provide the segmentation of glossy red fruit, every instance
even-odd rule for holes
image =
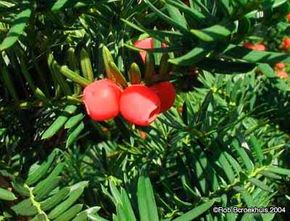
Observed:
[[[284,50],[288,50],[290,47],[290,37],[286,37],[286,39],[285,37],[282,43],[282,47]]]
[[[277,63],[276,62],[275,68],[278,69],[283,70],[285,68],[285,64],[281,62]]]
[[[159,97],[161,104],[160,113],[167,111],[174,103],[176,96],[176,92],[175,88],[173,84],[167,81],[166,82],[162,82],[154,85],[150,87],[157,95]]]
[[[120,99],[120,111],[123,117],[129,122],[138,125],[143,126],[147,126],[151,124],[157,117],[160,112],[160,100],[156,94],[148,87],[144,85],[139,84],[135,84],[126,88],[123,92]]]
[[[119,114],[119,103],[122,90],[119,86],[112,81],[108,79],[104,79],[93,82],[84,88],[83,95],[83,101],[85,105],[87,113],[93,120],[98,121],[103,121],[112,119]]]
[[[287,18],[288,22],[290,22],[290,13],[288,13]]]
[[[265,45],[261,43],[257,44],[253,44],[249,42],[245,42],[243,46],[249,49],[254,50],[261,51],[265,51],[266,49]]]
[[[147,38],[140,40],[136,41],[134,44],[135,47],[142,49],[153,49],[154,47],[154,39],[150,37],[151,38]],[[146,51],[142,51],[140,52],[139,52],[143,62],[145,63],[145,60],[147,52]],[[163,48],[167,47],[167,45],[163,43],[162,45],[161,43],[161,47]]]

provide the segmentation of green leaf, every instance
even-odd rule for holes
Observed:
[[[91,62],[90,57],[88,52],[83,48],[81,51],[80,55],[81,61],[81,69],[83,74],[86,78],[87,79],[91,82],[93,82],[94,78],[94,76]]]
[[[121,189],[121,195],[122,205],[122,209],[124,212],[126,217],[127,217],[125,221],[136,221],[135,215],[134,214],[133,209],[128,196],[125,190],[123,189]]]
[[[31,15],[31,9],[25,9],[25,10],[16,15],[16,16],[12,24],[12,26],[8,32],[6,37],[2,42],[0,45],[0,51],[2,51],[12,46],[19,38],[23,33],[27,22],[29,19]]]
[[[169,14],[172,19],[177,22],[181,25],[182,25],[183,28],[187,29],[187,23],[184,17],[177,8],[172,6],[168,4],[167,3],[166,7]]]
[[[64,163],[58,163],[57,165],[49,175],[48,177],[40,182],[34,187],[33,192],[36,196],[37,200],[41,199],[45,196],[57,186],[60,179],[60,178],[58,175],[62,172],[65,165]]]
[[[32,216],[37,214],[37,209],[33,204],[30,198],[28,199],[26,199],[20,202],[12,207],[11,208],[16,214],[24,216]]]
[[[65,66],[60,66],[55,59],[52,53],[49,53],[48,58],[48,64],[57,75],[59,73],[63,75],[67,78],[76,83],[84,87],[91,83],[90,82],[88,79],[87,79],[81,76],[80,75],[78,72],[72,71],[72,70],[67,67],[69,66],[63,65]]]
[[[243,187],[239,190],[241,193],[242,199],[243,199],[247,206],[248,207],[253,207],[255,206],[255,202],[253,198],[247,190],[246,191]]]
[[[65,124],[65,129],[69,129],[75,126],[85,117],[84,114],[80,113],[76,115],[71,117]]]
[[[163,40],[164,37],[172,36],[173,37],[180,37],[184,36],[179,32],[175,31],[167,31],[153,30],[149,30],[145,28],[140,24],[136,25],[133,23],[127,20],[123,19],[120,20],[122,21],[132,28],[138,30],[139,32],[148,34],[148,35],[153,37],[154,39]],[[130,48],[135,49],[134,47],[127,44],[124,44],[125,46]]]
[[[208,54],[209,54],[212,49],[211,47],[201,45],[195,47],[190,51],[184,55],[180,57],[169,59],[168,61],[173,64],[178,65],[185,66],[189,66],[194,64],[198,62],[204,58]]]
[[[122,203],[121,198],[120,192],[118,190],[112,181],[110,183],[110,188],[113,198],[111,198],[113,201],[115,205],[120,204]]]
[[[182,32],[183,32],[188,35],[190,35],[189,29],[188,31],[183,25],[178,23],[178,21],[176,21],[165,14],[157,8],[148,0],[144,0],[144,1],[158,16],[163,19],[168,23],[177,28]]]
[[[61,66],[57,65],[56,68],[57,70],[69,79],[76,83],[77,83],[84,87],[86,86],[91,82],[85,78],[81,77],[78,73],[71,70],[66,66]]]
[[[16,197],[12,192],[2,188],[0,188],[0,198],[1,200],[12,201],[18,198],[16,198]]]
[[[51,125],[42,135],[41,139],[47,139],[55,135],[63,126],[66,122],[68,118],[68,114],[72,114],[76,111],[77,107],[78,106],[73,105],[69,105],[65,107],[64,111],[67,115],[62,115],[56,118],[56,119]]]
[[[76,72],[79,72],[79,66],[78,64],[79,62],[75,54],[75,49],[72,47],[70,47],[67,52],[68,66],[70,69]]]
[[[191,8],[187,6],[184,4],[177,2],[179,1],[173,0],[166,0],[167,3],[173,6],[174,6],[186,14],[187,14],[192,18],[198,21],[203,23],[203,22],[207,21],[208,18],[200,12],[194,8]]]
[[[165,80],[168,76],[169,78],[170,66],[170,65],[168,61],[169,60],[169,56],[166,52],[166,54],[164,54],[161,56],[159,70],[159,75],[163,77],[164,77]]]
[[[60,88],[63,92],[64,95],[68,95],[72,94],[71,89],[67,81],[64,77],[59,71],[56,67],[56,61],[53,61],[53,65],[51,65],[51,73],[53,76],[53,77],[57,83]]]
[[[232,183],[233,183],[235,178],[235,174],[230,163],[228,161],[224,153],[224,152],[221,151],[219,154],[219,158],[218,160],[222,169],[223,169],[227,177],[231,184]]]
[[[76,129],[75,127],[69,134],[68,138],[66,142],[66,147],[68,147],[75,142],[78,137],[78,136],[82,131],[84,128],[84,124],[82,121],[77,127],[76,125]]]
[[[122,86],[127,87],[127,82],[124,76],[118,68],[116,64],[115,64],[111,53],[109,49],[105,46],[104,45],[102,50],[103,54],[103,60],[106,72],[107,77],[116,83]]]
[[[235,142],[234,141],[233,146],[237,152],[240,157],[242,162],[245,166],[247,170],[247,171],[251,172],[254,168],[253,163],[251,160],[249,156],[243,147],[240,146],[242,145],[238,142]]]
[[[24,184],[23,182],[17,179],[14,179],[12,182],[12,186],[14,190],[23,196],[28,196],[30,195],[29,190]]]
[[[207,212],[213,205],[216,201],[215,199],[211,200],[210,200],[189,211],[188,212],[173,220],[174,221],[191,221],[193,220],[205,212]]]
[[[251,145],[252,143],[251,147],[252,146],[255,153],[256,158],[261,165],[262,163],[264,158],[263,154],[263,150],[262,149],[263,143],[262,143],[254,136],[253,135],[250,139]]]
[[[89,220],[93,221],[97,220],[98,221],[109,221],[98,216],[97,212],[102,208],[95,206],[97,207],[92,207],[78,214],[77,215],[72,221],[88,221],[88,217],[89,219]],[[96,219],[94,218],[97,217]]]
[[[53,5],[51,9],[53,11],[57,11],[61,9],[65,6],[66,3],[71,2],[68,0],[57,0]]]
[[[56,218],[65,212],[69,208],[73,205],[73,204],[82,194],[84,190],[85,186],[87,186],[88,182],[81,182],[75,185],[71,188],[71,192],[68,198],[49,212],[48,217],[50,219],[54,219]]]
[[[79,62],[75,54],[75,49],[72,47],[70,47],[67,52],[68,67],[75,72],[79,74],[80,73],[79,66]],[[74,87],[74,94],[80,94],[82,89],[80,85],[75,84]]]
[[[238,161],[237,163],[237,161],[233,156],[226,152],[225,153],[226,158],[234,170],[236,174],[241,174],[239,173],[243,170],[242,169],[240,165]]]
[[[70,192],[70,188],[68,187],[64,187],[64,188],[55,193],[54,195],[41,202],[40,201],[41,207],[44,211],[45,211],[49,210],[56,206],[66,198]]]
[[[274,64],[280,62],[286,62],[284,63],[290,62],[290,56],[287,54],[278,52],[262,51],[251,50],[246,48],[234,45],[231,45],[224,51],[224,55],[239,59],[245,60],[250,62],[259,63],[267,63]]]
[[[196,29],[192,29],[190,30],[192,34],[194,34],[196,37],[205,42],[212,42],[220,40],[222,40],[232,34],[235,29],[236,29],[236,25],[233,23],[229,23],[231,24],[224,24],[226,25],[220,24],[219,24],[203,29],[200,30]]]
[[[128,85],[126,80],[124,76],[118,68],[116,64],[112,61],[110,61],[108,65],[109,69],[105,70],[108,72],[110,72],[109,76],[110,76],[109,78],[116,83],[124,87],[127,87]]]
[[[287,169],[274,166],[271,166],[267,167],[265,171],[267,171],[278,174],[283,175],[290,176],[290,169]]]
[[[263,190],[270,192],[273,192],[272,189],[263,182],[255,178],[250,178],[249,181],[256,186],[262,189]]]
[[[82,204],[77,204],[73,206],[66,211],[61,215],[57,217],[57,218],[53,220],[55,221],[59,221],[70,220],[73,218],[82,210],[83,206]]]
[[[194,157],[195,161],[194,159],[194,169],[195,173],[197,178],[198,176],[198,181],[200,185],[200,187],[203,193],[207,193],[206,192],[208,188],[207,187],[206,177],[203,175],[205,172],[200,162]]]
[[[58,187],[59,184],[62,179],[62,177],[60,176],[56,177],[55,177],[48,179],[50,180],[45,180],[41,182],[41,186],[42,188],[38,193],[37,198],[36,196],[36,200],[40,200],[46,198],[44,197],[48,197],[50,192],[54,190],[54,189]]]
[[[148,53],[147,52],[145,59],[145,72],[144,77],[146,82],[151,82],[153,77],[154,69],[155,62],[154,57],[152,54]]]
[[[29,221],[47,221],[47,218],[45,214],[41,213],[42,214],[39,214]]]
[[[126,216],[126,215],[123,209],[122,208],[121,204],[117,204],[116,208],[117,212],[117,217],[115,218],[119,221],[130,221]]]
[[[153,191],[150,180],[148,177],[141,176],[138,181],[138,187],[137,191],[138,201],[138,205],[140,216],[140,220],[143,221],[159,221],[157,208]]]
[[[34,170],[29,172],[28,177],[26,181],[27,186],[28,185],[31,185],[35,183],[41,179],[43,177],[44,177],[52,164],[57,154],[57,151],[53,151],[48,157],[47,161],[41,164],[38,168]]]
[[[282,177],[278,175],[275,173],[274,173],[267,171],[261,171],[260,173],[266,177],[273,179],[281,179]]]
[[[266,77],[271,78],[277,77],[276,73],[274,71],[270,65],[269,64],[265,64],[261,63],[263,64],[258,64],[258,68]]]
[[[265,9],[273,9],[282,5],[288,1],[289,0],[273,0],[273,2],[272,0],[270,4],[270,2],[265,2],[263,5]]]

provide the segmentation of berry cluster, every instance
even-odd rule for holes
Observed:
[[[139,72],[139,68],[135,67],[133,63],[131,67],[136,76],[130,76],[131,80],[131,85],[128,85],[125,79],[118,70],[114,70],[111,72],[110,66],[106,70],[108,78],[96,81],[86,86],[83,92],[83,100],[88,114],[94,121],[103,121],[112,119],[119,115],[119,113],[129,122],[141,126],[148,126],[156,119],[159,114],[168,110],[174,103],[176,95],[175,87],[169,81],[165,81],[147,86],[141,83],[141,77]],[[134,43],[134,46],[141,49],[150,49],[154,48],[154,38],[144,38],[146,39],[139,40]],[[104,46],[104,53],[103,51],[105,67],[108,63],[112,64],[112,57],[109,52]],[[147,56],[147,51],[140,51],[140,57],[144,64],[145,64]],[[160,46],[164,48],[168,46],[163,43]],[[111,74],[115,74],[114,78]],[[116,79],[113,81],[109,79]]]
[[[101,79],[90,84],[84,89],[83,96],[83,101],[85,105],[87,113],[94,121],[103,121],[112,119],[120,113],[128,122],[141,126],[148,126],[156,119],[159,114],[168,110],[173,105],[176,96],[176,92],[173,84],[167,81],[155,84],[149,87],[142,84],[134,84],[129,86],[123,90],[122,88],[112,81],[108,79]]]

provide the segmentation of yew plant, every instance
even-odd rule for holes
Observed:
[[[0,0],[0,220],[67,221],[93,220],[98,221],[176,221],[289,220],[290,180],[289,156],[290,140],[290,84],[289,71],[290,3],[286,0],[118,0],[56,0],[50,1],[34,0],[30,1]],[[266,209],[273,212],[247,213],[229,213],[215,212],[214,207],[260,208],[262,212]]]

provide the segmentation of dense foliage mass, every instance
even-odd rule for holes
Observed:
[[[290,2],[286,0],[76,0],[31,1],[0,0],[0,220],[80,221],[84,220],[113,221],[176,221],[289,220],[290,180],[289,158],[290,136],[290,55]],[[263,208],[269,209],[273,206],[277,208],[267,213],[225,213],[215,211],[214,207]]]

